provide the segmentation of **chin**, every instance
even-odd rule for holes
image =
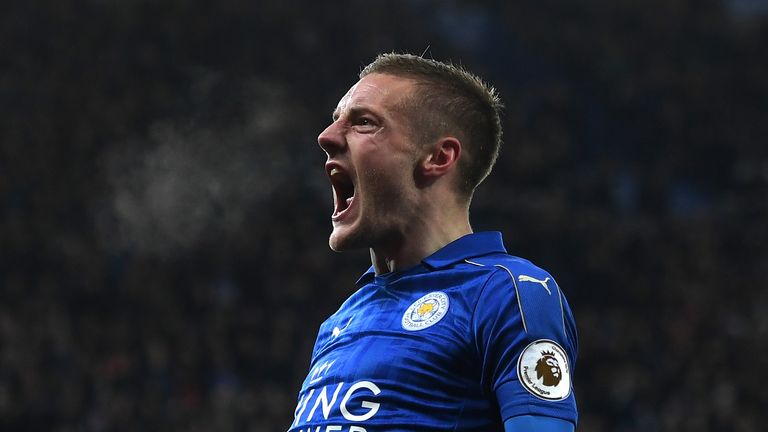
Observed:
[[[329,238],[329,242],[328,242],[330,249],[336,252],[342,252],[346,250],[347,250],[341,242],[332,234]]]
[[[359,249],[365,249],[373,247],[377,243],[376,239],[380,236],[381,232],[372,228],[371,224],[360,220],[357,220],[352,223],[345,223],[334,226],[329,238],[329,247],[334,251],[341,252]]]
[[[334,228],[334,229],[329,238],[329,247],[336,252],[341,252],[365,247],[360,240],[359,236],[354,232],[349,232],[349,229],[341,228]]]

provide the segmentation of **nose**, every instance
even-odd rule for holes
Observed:
[[[326,129],[319,134],[317,141],[322,150],[330,157],[344,150],[346,146],[345,138],[338,121],[335,121],[326,128]]]

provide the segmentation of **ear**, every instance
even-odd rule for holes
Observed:
[[[442,137],[432,145],[430,151],[426,156],[421,165],[422,175],[426,178],[436,179],[446,174],[456,167],[462,150],[460,141],[454,137]]]

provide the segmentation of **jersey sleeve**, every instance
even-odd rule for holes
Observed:
[[[530,264],[516,265],[495,265],[496,269],[487,280],[476,305],[472,323],[477,353],[481,364],[481,380],[484,389],[498,401],[502,422],[520,415],[535,415],[563,419],[577,424],[577,413],[575,399],[572,388],[573,367],[576,359],[577,337],[572,315],[561,291],[551,276],[544,271]]]

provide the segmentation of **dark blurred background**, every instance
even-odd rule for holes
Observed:
[[[329,123],[331,111],[364,65],[382,51],[407,51],[465,65],[497,86],[506,102],[505,145],[494,173],[477,193],[471,217],[476,230],[501,229],[511,253],[529,258],[556,275],[574,310],[582,342],[575,379],[582,431],[760,431],[768,421],[768,289],[768,1],[751,0],[428,1],[239,1],[60,0],[44,2],[3,2],[0,26],[0,431],[272,431],[288,429],[318,326],[354,290],[354,281],[369,265],[366,251],[338,255],[327,249],[332,198],[315,136]]]

